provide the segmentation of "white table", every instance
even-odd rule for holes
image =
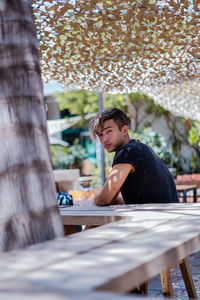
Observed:
[[[82,292],[104,291],[126,293],[158,274],[183,260],[194,251],[200,247],[200,204],[176,204],[172,205],[146,205],[126,207],[105,207],[71,208],[63,213],[66,221],[69,213],[69,221],[74,213],[73,219],[84,223],[89,222],[88,214],[98,220],[105,220],[104,211],[107,218],[122,216],[121,220],[101,226],[97,228],[33,246],[26,249],[3,254],[0,257],[0,267],[2,271],[0,278],[0,294],[5,285],[15,286],[26,285],[56,289],[63,289]],[[188,280],[190,297],[196,298],[192,281]]]
[[[180,236],[180,229],[182,235],[187,234],[185,229],[183,232],[182,227],[188,229],[190,226],[191,239],[183,246],[183,241],[177,240],[180,245],[183,249],[181,251],[186,247],[190,247],[190,252],[185,252],[184,256],[178,257],[170,263],[167,263],[166,268],[168,268],[174,264],[176,264],[190,254],[196,249],[200,248],[200,231],[197,227],[196,233],[191,230],[195,226],[195,220],[199,222],[200,210],[200,204],[183,204],[177,203],[173,204],[157,204],[135,205],[109,206],[102,207],[92,206],[75,206],[64,208],[60,208],[63,224],[68,225],[79,225],[83,224],[88,225],[102,225],[123,219],[127,227],[133,226],[136,230],[137,238],[138,240],[138,223],[143,225],[140,230],[148,232],[152,224],[156,227],[156,232],[161,228],[168,228],[166,233],[161,236],[160,242],[161,244],[169,241]],[[185,277],[186,268],[188,268],[186,259],[183,264],[180,265],[183,276],[190,288],[189,293],[195,294],[193,283],[191,279],[189,270]],[[167,289],[167,293],[172,294],[172,286],[165,282],[163,285],[163,289]],[[118,221],[118,225],[123,223]],[[116,222],[112,225],[116,226]],[[108,227],[112,227],[111,223]],[[165,275],[169,277],[169,273]],[[166,235],[167,239],[164,241]],[[141,243],[142,247],[143,249],[143,243]]]
[[[180,215],[187,215],[200,216],[200,203],[194,203],[196,204],[188,203],[174,203],[170,204],[155,204],[133,205],[126,205],[104,206],[97,206],[93,205],[87,206],[60,206],[59,209],[62,219],[64,225],[103,225],[105,224],[135,216],[137,211],[141,211],[145,212],[149,211],[172,214],[177,213]]]

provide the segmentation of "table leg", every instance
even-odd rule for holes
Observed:
[[[193,193],[193,197],[195,204],[197,201],[197,190],[198,189],[194,188]]]
[[[82,227],[81,226],[73,225],[64,225],[64,231],[65,235],[67,235],[72,234],[77,232],[82,231]]]
[[[148,294],[148,281],[147,281],[143,283],[140,287],[141,290],[143,295],[147,296]]]
[[[187,200],[187,191],[183,191],[183,202],[185,202],[186,204]]]
[[[181,270],[182,275],[185,285],[188,295],[188,297],[194,299],[198,299],[195,288],[192,277],[189,265],[187,259],[188,258],[184,259],[183,260],[179,265]]]
[[[162,289],[162,290],[164,297],[168,297],[172,298],[174,297],[172,283],[171,274],[170,269],[169,269],[162,271],[160,274]]]
[[[145,282],[139,286],[130,291],[128,294],[134,294],[143,295],[147,296],[148,294],[148,281]]]

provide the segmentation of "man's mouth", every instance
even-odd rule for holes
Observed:
[[[110,144],[105,144],[104,147],[106,149],[110,147],[112,145]]]

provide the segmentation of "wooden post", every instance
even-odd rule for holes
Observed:
[[[140,288],[142,292],[142,295],[143,293],[146,297],[148,294],[148,281],[144,282],[140,287]]]
[[[161,283],[163,294],[166,297],[174,298],[173,288],[172,285],[172,281],[171,276],[170,269],[166,269],[168,270],[165,270],[160,273]]]
[[[194,299],[198,299],[195,288],[193,281],[192,276],[188,262],[187,258],[186,258],[179,264],[182,275],[185,285],[188,295],[188,297]]]

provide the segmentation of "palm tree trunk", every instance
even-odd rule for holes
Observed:
[[[50,159],[49,145],[47,133],[46,116],[43,98],[43,91],[40,70],[38,44],[35,30],[31,4],[31,0],[1,0],[0,11],[0,252],[7,251],[54,238],[63,235],[63,228],[57,207],[55,187],[52,171]]]

